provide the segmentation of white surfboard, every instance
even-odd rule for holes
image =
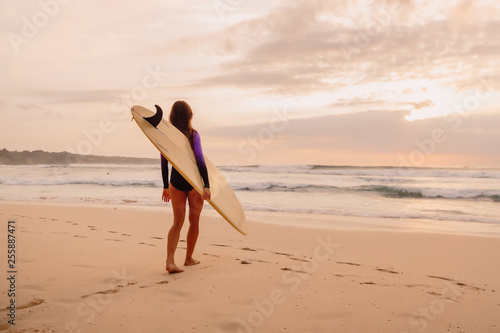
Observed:
[[[187,137],[170,123],[163,119],[161,110],[158,106],[156,113],[146,108],[139,106],[133,106],[131,110],[134,119],[144,133],[162,154],[191,185],[199,194],[203,193],[203,182],[197,166],[195,156]],[[248,233],[245,214],[236,195],[226,180],[212,162],[204,155],[208,171],[211,194],[211,199],[207,200],[214,209],[219,212],[222,217],[241,233],[245,235]]]

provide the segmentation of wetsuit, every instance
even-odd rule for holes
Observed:
[[[192,145],[194,152],[196,160],[197,165],[204,184],[205,189],[210,187],[209,183],[208,173],[201,146],[201,141],[200,136],[195,130],[193,134],[193,139]],[[176,189],[183,191],[191,191],[193,188],[179,172],[172,166],[172,172],[170,182]],[[168,162],[166,158],[161,154],[161,165],[163,184],[164,184],[163,189],[169,189],[168,170]]]

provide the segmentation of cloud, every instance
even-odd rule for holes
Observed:
[[[419,103],[414,103],[414,106],[416,110],[427,107],[430,107],[435,106],[434,102],[430,100],[426,100]]]
[[[0,73],[7,79],[0,83],[0,110],[9,121],[4,124],[5,130],[22,127],[27,113],[33,116],[29,125],[49,132],[54,123],[81,139],[83,129],[94,129],[102,119],[119,120],[113,138],[129,150],[129,131],[125,130],[130,113],[129,103],[132,90],[142,82],[149,66],[158,66],[169,75],[159,86],[134,100],[134,104],[155,105],[185,97],[200,112],[196,118],[203,132],[216,124],[221,127],[210,133],[221,149],[228,144],[236,145],[258,135],[270,125],[261,121],[269,109],[286,105],[294,108],[293,115],[302,118],[289,121],[285,129],[276,133],[264,152],[270,158],[278,159],[282,150],[290,154],[306,152],[320,156],[327,154],[358,154],[372,157],[376,154],[406,154],[417,148],[414,140],[426,140],[437,127],[446,128],[449,140],[439,145],[439,151],[460,154],[475,152],[498,154],[493,143],[498,141],[498,115],[483,113],[486,107],[495,111],[495,100],[465,119],[454,129],[459,120],[429,119],[407,122],[403,117],[413,111],[419,115],[446,110],[458,100],[483,86],[483,79],[488,78],[496,91],[500,91],[500,39],[500,3],[492,0],[459,0],[448,2],[424,0],[354,0],[246,1],[225,13],[226,19],[221,21],[211,2],[203,4],[196,0],[168,3],[154,0],[141,3],[114,0],[102,4],[94,1],[70,2],[16,55],[5,37],[0,53]],[[15,2],[0,14],[0,28],[6,31],[20,32],[23,16],[32,17],[40,8],[38,3]],[[221,125],[248,122],[262,124],[233,128]],[[113,101],[120,99],[120,112],[113,109]],[[17,132],[12,130],[10,140],[20,141]],[[109,144],[109,152],[118,148]]]
[[[269,135],[269,130],[273,128],[269,123],[265,123],[248,126],[230,127],[222,127],[205,132],[213,137],[231,138],[234,143],[243,146],[252,142],[265,143],[284,154],[288,151],[312,149],[317,149],[322,154],[327,154],[333,151],[341,151],[353,154],[381,155],[388,154],[405,156],[420,148],[425,144],[435,146],[433,153],[463,155],[481,154],[499,156],[500,148],[495,142],[500,142],[500,112],[475,114],[465,117],[458,115],[449,115],[445,117],[409,122],[405,120],[406,111],[386,111],[371,111],[338,115],[331,115],[302,119],[293,119],[284,124],[283,130],[273,132],[273,136]],[[266,140],[271,136],[273,140]]]
[[[458,91],[474,86],[481,78],[498,76],[500,45],[497,35],[500,25],[492,13],[500,12],[497,6],[483,1],[472,4],[462,1],[456,6],[426,2],[416,4],[411,1],[402,2],[398,10],[391,9],[388,1],[303,1],[296,5],[280,8],[268,15],[243,22],[229,27],[222,33],[204,35],[193,39],[182,39],[173,49],[188,50],[219,59],[220,63],[212,75],[197,82],[197,86],[231,86],[255,90],[270,95],[305,95],[320,91],[334,91],[344,87],[358,87],[379,82],[415,80],[422,78],[437,80]],[[413,9],[419,24],[410,24],[402,19]],[[490,15],[476,16],[468,12],[470,8],[479,13],[490,11]],[[453,22],[460,22],[460,34],[454,34]]]
[[[64,104],[73,103],[77,104],[94,103],[110,103],[124,94],[130,94],[130,90],[110,90],[98,89],[80,90],[73,89],[69,90],[59,90],[41,91],[36,94],[44,98],[51,104]]]

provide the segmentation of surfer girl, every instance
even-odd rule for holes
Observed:
[[[203,156],[200,137],[199,133],[192,128],[191,121],[193,114],[190,106],[185,101],[176,101],[172,106],[170,116],[170,122],[178,129],[189,139],[195,155],[197,166],[204,183],[204,191],[201,196],[181,175],[173,166],[170,181],[168,179],[168,161],[162,154],[161,159],[161,165],[163,184],[162,200],[166,202],[172,201],[173,216],[174,214],[173,223],[168,234],[167,251],[166,270],[170,273],[177,273],[184,271],[176,265],[174,259],[186,213],[186,201],[188,202],[189,208],[189,227],[187,235],[187,247],[184,265],[189,266],[201,263],[192,257],[199,233],[199,221],[204,201],[204,199],[210,199],[211,195],[207,167]]]

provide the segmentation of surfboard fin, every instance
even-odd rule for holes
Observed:
[[[157,112],[153,116],[145,118],[144,119],[150,123],[150,124],[156,128],[161,121],[163,117],[163,112],[160,106],[156,105],[155,105]]]

